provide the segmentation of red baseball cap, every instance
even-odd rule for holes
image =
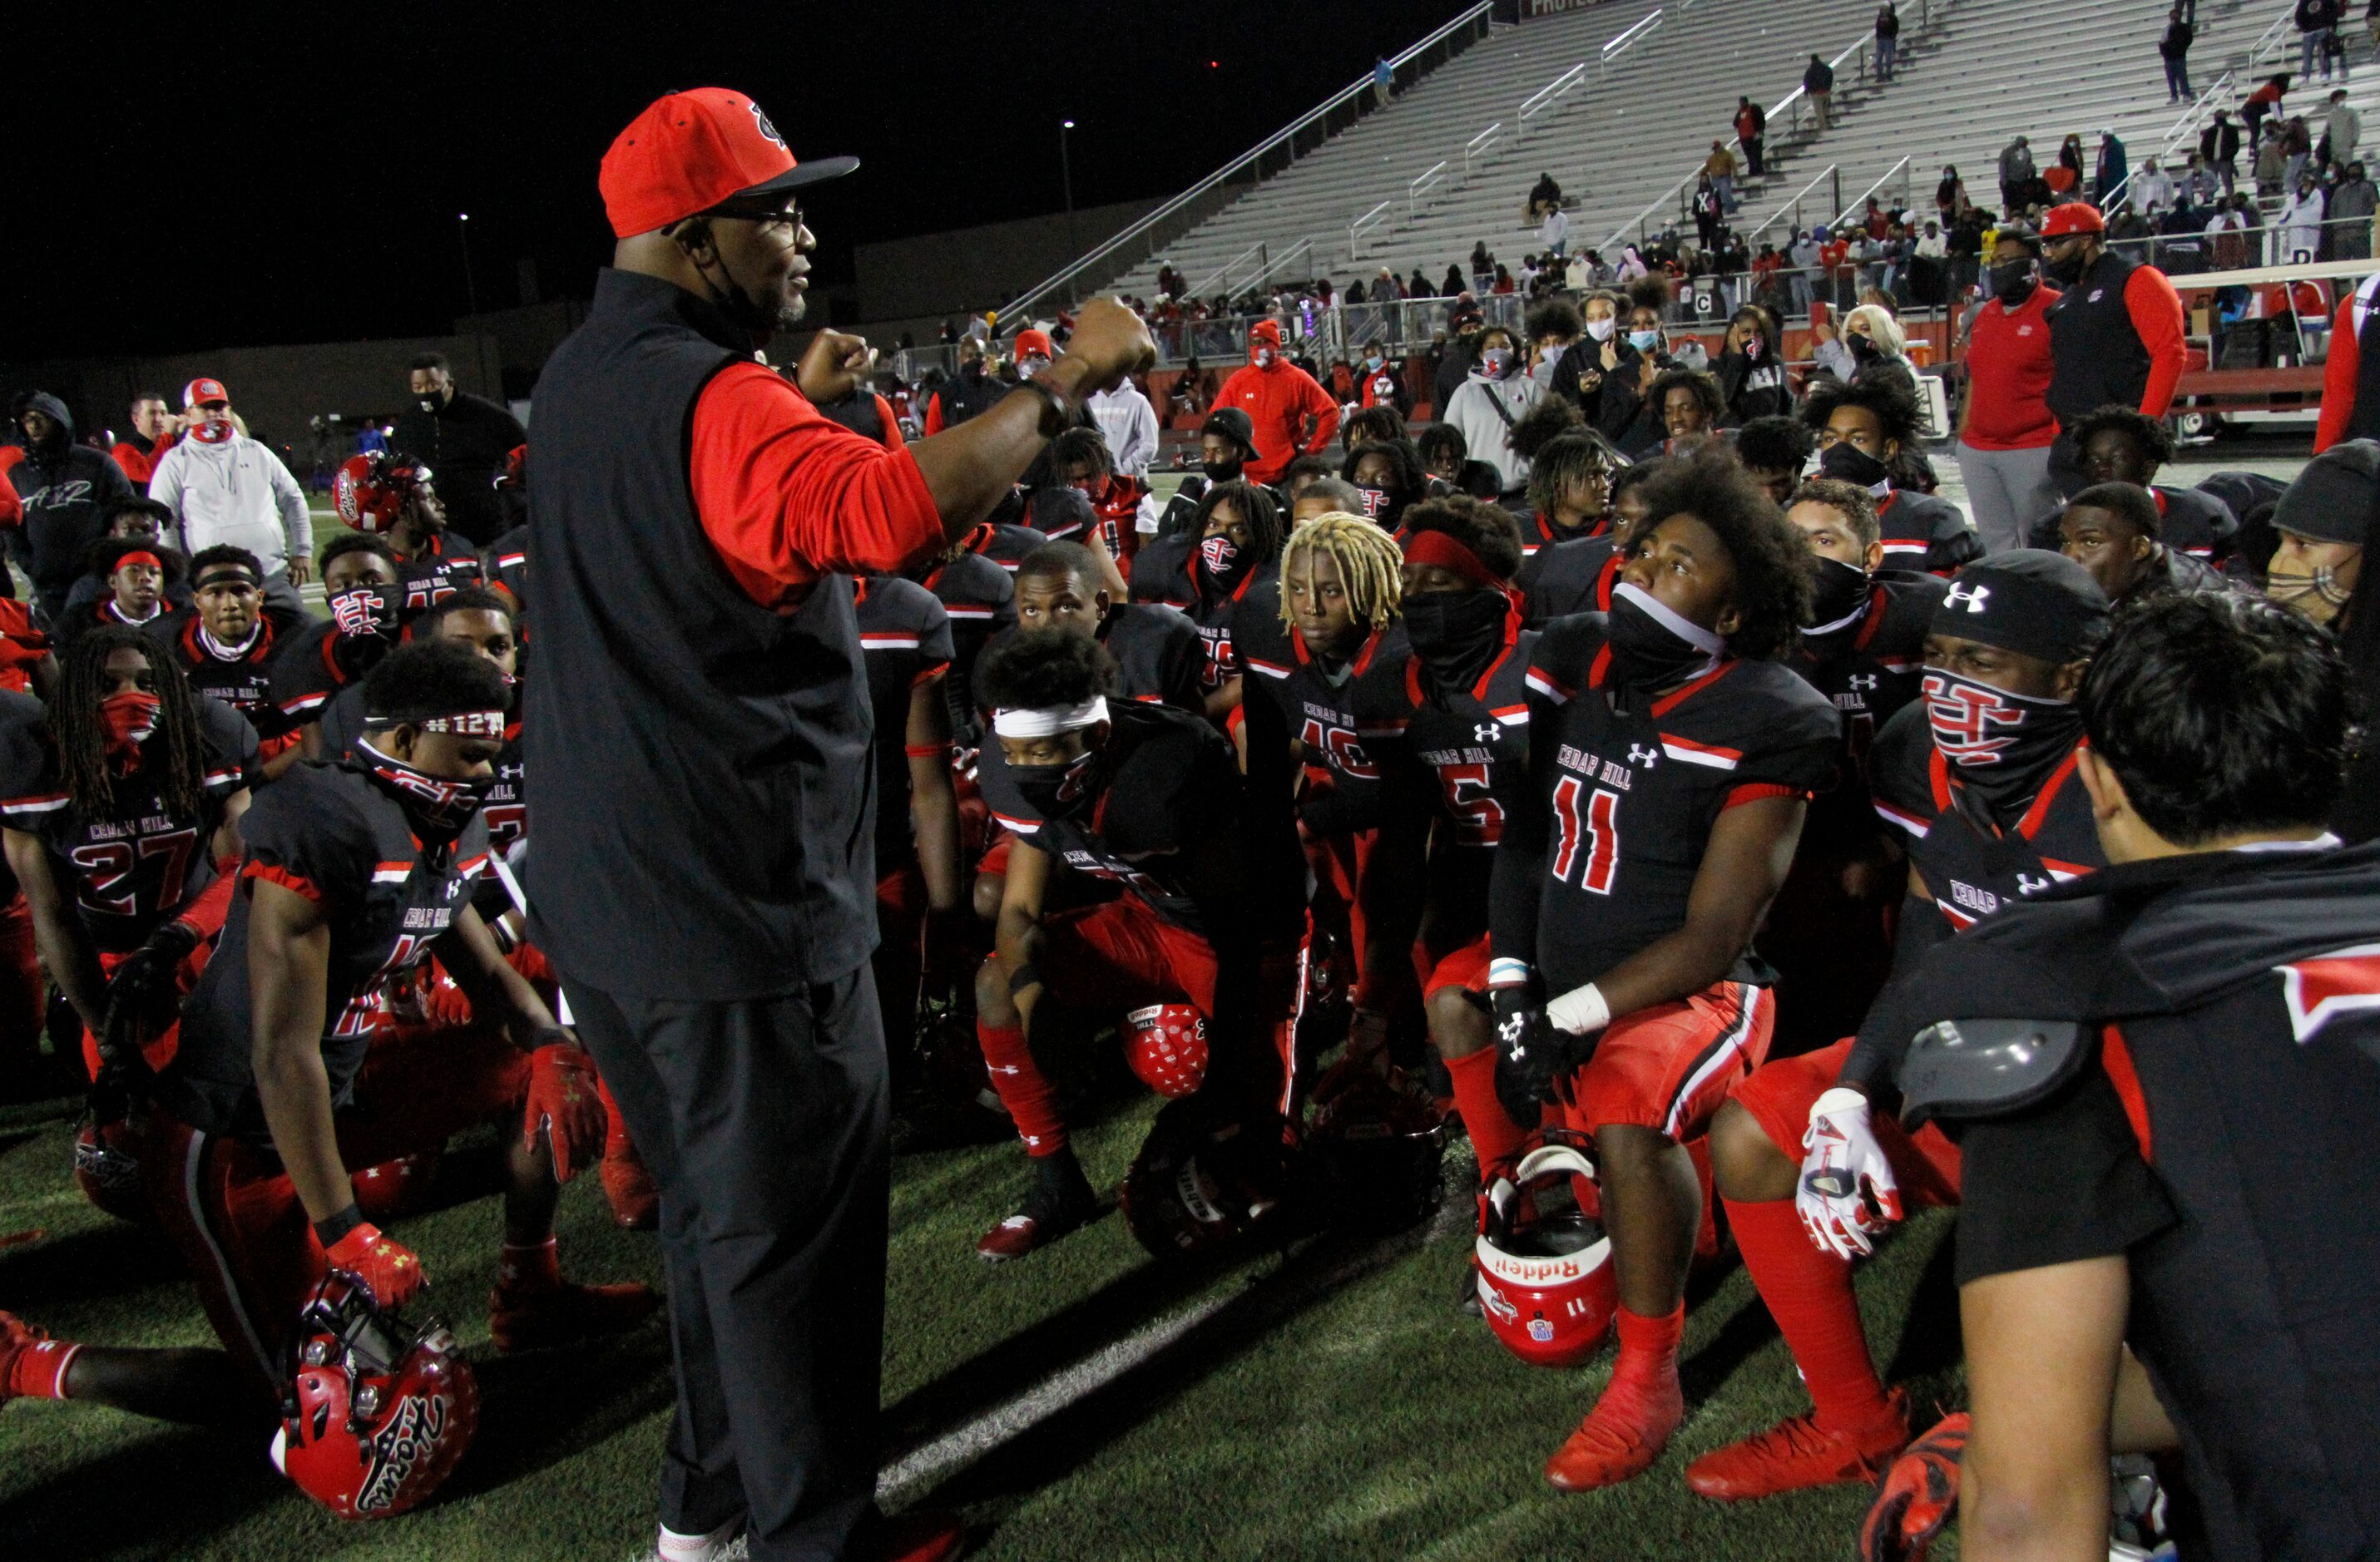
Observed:
[[[222,382],[216,379],[202,377],[191,381],[186,385],[184,399],[185,410],[192,409],[211,402],[229,403],[228,394]]]
[[[1041,330],[1028,328],[1018,333],[1014,343],[1014,356],[1021,357],[1028,354],[1038,354],[1046,358],[1054,358],[1056,353],[1050,336]]]
[[[2054,206],[2046,214],[2041,226],[2040,238],[2046,241],[2076,235],[2105,233],[2104,216],[2096,207],[2088,203],[2077,201]]]
[[[770,119],[749,97],[730,88],[703,88],[665,95],[648,107],[616,138],[601,161],[599,186],[616,237],[654,231],[733,199],[772,196],[847,174],[859,166],[857,158],[836,157],[798,164]]]

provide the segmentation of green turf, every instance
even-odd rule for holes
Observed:
[[[1848,1487],[1729,1509],[1700,1502],[1680,1482],[1685,1459],[1803,1408],[1789,1358],[1740,1267],[1698,1282],[1684,1348],[1691,1415],[1670,1453],[1648,1475],[1614,1492],[1560,1497],[1543,1485],[1537,1469],[1603,1385],[1609,1357],[1572,1374],[1526,1368],[1508,1358],[1450,1300],[1467,1244],[1455,1221],[1384,1240],[1323,1234],[1219,1272],[1187,1275],[1150,1264],[1113,1216],[1027,1263],[992,1269],[972,1258],[972,1238],[1012,1205],[1025,1177],[1012,1144],[905,1155],[897,1163],[885,1381],[889,1463],[1092,1353],[1189,1307],[1212,1312],[1171,1348],[977,1460],[903,1488],[897,1501],[953,1507],[986,1532],[978,1555],[990,1558],[1390,1557],[1837,1558],[1848,1553],[1865,1495]],[[329,1520],[273,1474],[260,1441],[159,1425],[87,1406],[18,1402],[0,1411],[0,1556],[233,1559],[384,1558],[423,1562],[626,1557],[647,1540],[669,1391],[663,1335],[654,1326],[601,1353],[493,1358],[484,1314],[497,1231],[492,1143],[461,1144],[441,1175],[442,1207],[395,1228],[424,1258],[435,1296],[478,1362],[486,1399],[479,1441],[440,1502],[395,1521],[358,1528]],[[0,1112],[0,1235],[40,1227],[43,1240],[0,1249],[0,1302],[72,1338],[119,1344],[203,1344],[211,1337],[164,1239],[89,1209],[67,1179],[67,1125],[60,1108]],[[1860,1286],[1876,1348],[1925,1411],[1959,1392],[1945,1216],[1923,1216],[1864,1272]],[[612,1229],[591,1181],[565,1197],[565,1267],[581,1277],[659,1277],[650,1239]],[[1122,1178],[1154,1103],[1116,1108],[1077,1136],[1087,1168],[1105,1186]]]

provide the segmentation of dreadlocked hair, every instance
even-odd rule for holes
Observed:
[[[1512,451],[1525,461],[1536,462],[1541,450],[1555,439],[1585,427],[1585,417],[1578,407],[1565,397],[1548,394],[1513,422],[1507,434],[1507,442]]]
[[[1349,414],[1342,427],[1342,438],[1350,450],[1359,443],[1410,442],[1412,437],[1402,417],[1392,403],[1380,403]]]
[[[1630,464],[1598,431],[1576,427],[1542,445],[1532,456],[1527,493],[1528,503],[1539,515],[1551,515],[1565,490],[1585,483],[1598,475],[1607,478]]]
[[[1282,550],[1282,574],[1285,577],[1298,558],[1317,554],[1328,557],[1336,564],[1353,617],[1375,630],[1385,628],[1396,616],[1401,603],[1402,552],[1390,534],[1370,520],[1352,514],[1335,513],[1312,519],[1293,533]],[[1287,592],[1281,592],[1282,624],[1294,626]]]
[[[160,708],[157,729],[144,746],[145,767],[165,812],[193,814],[199,806],[203,784],[204,751],[197,703],[180,669],[150,636],[128,625],[103,624],[82,634],[66,653],[46,718],[70,798],[81,812],[104,818],[116,815],[117,804],[106,755],[106,733],[100,717],[101,703],[109,692],[105,665],[112,653],[128,648],[145,657]],[[127,805],[137,806],[146,799],[127,798]]]
[[[1210,515],[1219,505],[1229,504],[1245,522],[1250,536],[1250,544],[1257,566],[1279,558],[1283,541],[1282,519],[1269,491],[1262,486],[1244,479],[1210,484],[1198,503],[1192,527],[1193,534],[1202,538]]]
[[[1420,499],[1427,488],[1428,476],[1416,445],[1410,438],[1389,442],[1369,442],[1350,446],[1338,476],[1353,484],[1359,464],[1368,456],[1378,456],[1391,463],[1395,480],[1390,486],[1391,496],[1401,503]]]
[[[1100,475],[1111,475],[1113,469],[1111,457],[1102,434],[1095,428],[1074,428],[1062,432],[1050,444],[1048,454],[1052,469],[1062,474],[1074,466],[1088,466]]]

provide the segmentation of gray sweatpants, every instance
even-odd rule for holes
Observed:
[[[1975,529],[1988,554],[2025,546],[2024,527],[2061,507],[2061,494],[2049,474],[2050,447],[1999,451],[1976,449],[1962,440],[1956,446],[1956,454]]]

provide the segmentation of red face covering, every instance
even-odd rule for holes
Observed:
[[[155,694],[135,689],[111,695],[101,702],[101,719],[106,733],[106,752],[111,760],[127,767],[138,758],[140,745],[156,730],[162,703]]]

